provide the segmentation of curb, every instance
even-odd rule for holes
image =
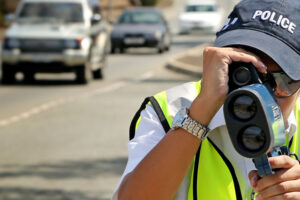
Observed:
[[[168,69],[178,72],[197,77],[202,76],[202,65],[203,51],[205,47],[210,46],[211,46],[211,43],[205,43],[203,44],[195,47],[170,59],[165,66]]]
[[[175,61],[177,60],[173,60],[169,62],[164,66],[168,69],[176,72],[181,73],[188,75],[197,77],[202,76],[202,72],[198,70],[200,69],[195,69],[195,66],[187,64],[180,62]]]

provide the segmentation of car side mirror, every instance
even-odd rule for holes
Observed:
[[[101,15],[97,14],[94,14],[91,19],[91,24],[94,25],[100,22],[102,18]]]

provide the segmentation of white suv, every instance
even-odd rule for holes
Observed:
[[[93,13],[93,9],[89,5],[87,0],[22,0],[18,7],[12,24],[6,32],[2,47],[2,84],[14,83],[16,72],[23,72],[25,81],[33,81],[35,73],[43,73],[76,72],[76,81],[83,84],[88,82],[92,76],[97,79],[103,78],[103,70],[106,64],[106,57],[109,47],[109,35],[106,22],[102,19],[100,13]]]

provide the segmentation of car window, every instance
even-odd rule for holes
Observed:
[[[152,12],[125,12],[127,13],[123,13],[120,18],[118,23],[121,24],[157,24],[162,23],[162,19],[160,15],[158,13]]]
[[[83,22],[83,12],[81,4],[77,3],[58,3],[60,2],[50,3],[47,2],[43,3],[25,3],[20,12],[18,18],[20,20],[22,20],[22,22],[31,22],[38,23],[36,22],[55,21],[55,22],[59,21],[71,23],[76,23]]]
[[[213,5],[187,5],[186,8],[186,12],[212,12],[216,10],[216,7]]]

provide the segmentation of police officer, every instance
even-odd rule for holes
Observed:
[[[262,75],[270,73],[275,77],[276,85],[273,95],[281,109],[284,119],[287,137],[287,143],[290,143],[290,151],[299,154],[299,117],[300,113],[298,100],[300,73],[300,0],[244,0],[237,4],[227,20],[223,28],[218,32],[214,47],[206,47],[203,53],[203,77],[201,81],[189,83],[164,91],[146,99],[133,121],[131,127],[131,139],[128,146],[129,150],[129,156],[126,168],[114,195],[113,199],[205,199],[214,200],[251,199],[250,193],[254,190],[257,194],[256,199],[272,200],[287,199],[300,199],[300,166],[298,161],[288,156],[280,156],[268,158],[273,169],[278,169],[275,174],[260,178],[251,160],[240,156],[233,148],[227,131],[222,109],[223,104],[228,92],[228,66],[233,62],[241,62],[252,63]]]

